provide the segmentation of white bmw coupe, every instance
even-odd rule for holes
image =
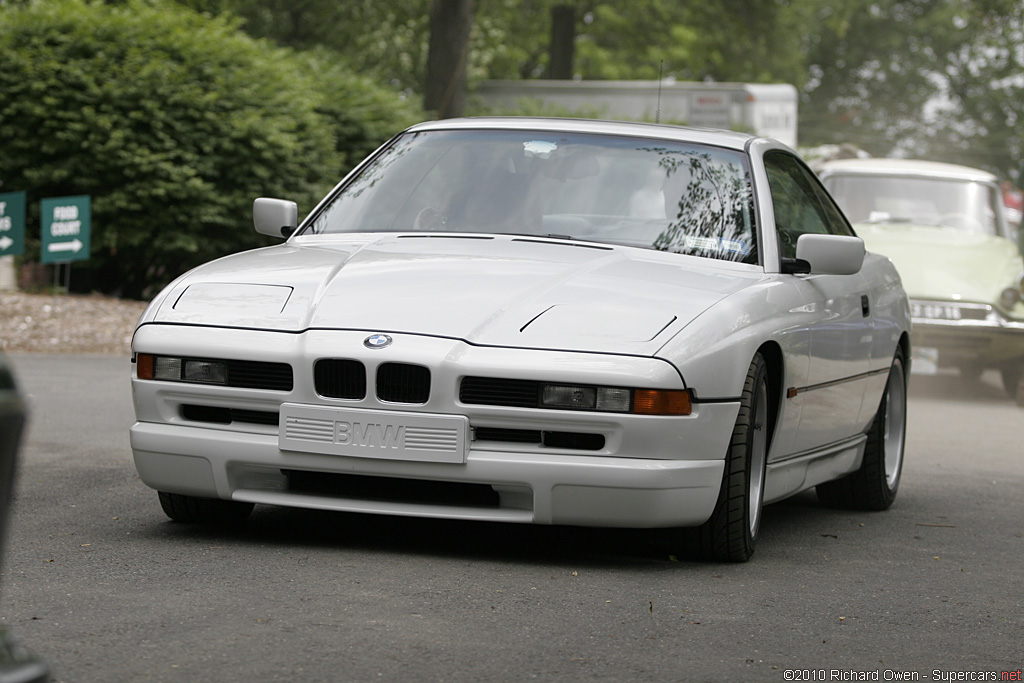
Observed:
[[[262,198],[254,202],[255,229],[285,243],[222,258],[183,274],[156,297],[140,319],[133,341],[133,393],[137,420],[130,434],[136,468],[172,519],[187,522],[239,522],[258,504],[378,514],[540,524],[680,529],[680,541],[710,560],[745,561],[754,552],[764,505],[813,487],[824,504],[883,510],[895,500],[903,464],[910,326],[908,300],[891,261],[868,252],[814,174],[791,150],[776,142],[744,134],[656,125],[550,119],[494,118],[437,121],[414,126],[395,137],[356,168],[301,222],[294,202]]]

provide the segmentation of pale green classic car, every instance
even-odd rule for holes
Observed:
[[[1000,369],[1004,386],[1018,404],[1024,406],[1024,269],[1017,233],[1005,220],[997,178],[987,172],[962,166],[934,162],[888,159],[845,159],[823,163],[818,172],[870,251],[889,256],[897,267],[911,302],[914,347],[912,372],[931,375],[946,367],[958,368],[965,377],[975,377],[988,368]]]

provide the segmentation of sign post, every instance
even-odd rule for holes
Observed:
[[[88,260],[90,252],[91,214],[90,196],[86,195],[75,196],[43,199],[41,203],[41,263],[51,263],[58,264],[55,268],[55,286],[60,263],[67,264],[67,275],[65,290],[70,286],[70,265],[71,261]]]
[[[0,290],[15,289],[16,283],[14,261],[13,257],[24,253],[25,241],[26,192],[20,192],[0,193]]]

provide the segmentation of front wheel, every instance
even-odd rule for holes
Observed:
[[[716,506],[709,520],[694,530],[699,554],[709,560],[743,562],[753,554],[761,523],[767,456],[769,444],[769,425],[767,365],[759,352],[750,364],[742,393],[740,409],[726,457],[722,484]]]
[[[167,516],[177,522],[219,525],[237,525],[246,521],[254,508],[254,504],[227,500],[197,497],[160,491],[159,498],[162,508]]]
[[[896,352],[880,405],[869,432],[861,467],[856,471],[840,479],[818,485],[816,490],[819,501],[831,507],[866,510],[884,510],[891,506],[896,496],[900,481],[905,447],[907,384],[904,356],[901,348]]]
[[[1001,376],[1005,390],[1015,401],[1018,406],[1024,407],[1024,368],[1019,364],[1006,366],[1001,371]]]

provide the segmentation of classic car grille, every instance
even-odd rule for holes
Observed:
[[[314,366],[314,380],[316,393],[322,397],[358,400],[365,398],[366,394],[366,373],[364,365],[360,361],[344,359],[319,359]]]
[[[268,425],[279,425],[279,413],[271,411],[260,411],[234,408],[183,404],[180,408],[180,413],[183,419],[198,422],[221,424],[229,424],[233,422]]]
[[[226,385],[233,387],[263,389],[281,391],[291,391],[293,387],[293,380],[292,369],[290,365],[283,363],[235,360],[225,360],[227,373]]]
[[[525,443],[542,445],[552,448],[575,450],[597,451],[603,449],[605,445],[605,438],[602,434],[514,429],[502,428],[477,427],[474,431],[474,438],[479,441],[483,440],[516,443]]]
[[[423,366],[401,363],[384,363],[378,367],[376,381],[376,395],[382,401],[396,403],[425,404],[429,398],[431,378],[429,369]]]
[[[287,477],[288,490],[297,493],[332,496],[365,500],[390,501],[406,503],[456,505],[471,507],[499,507],[499,496],[489,485],[394,478],[292,470],[281,470]]]
[[[514,407],[537,408],[540,404],[540,389],[541,383],[536,381],[498,378],[472,377],[465,377],[462,381],[460,389],[460,401],[467,404],[475,404]]]

